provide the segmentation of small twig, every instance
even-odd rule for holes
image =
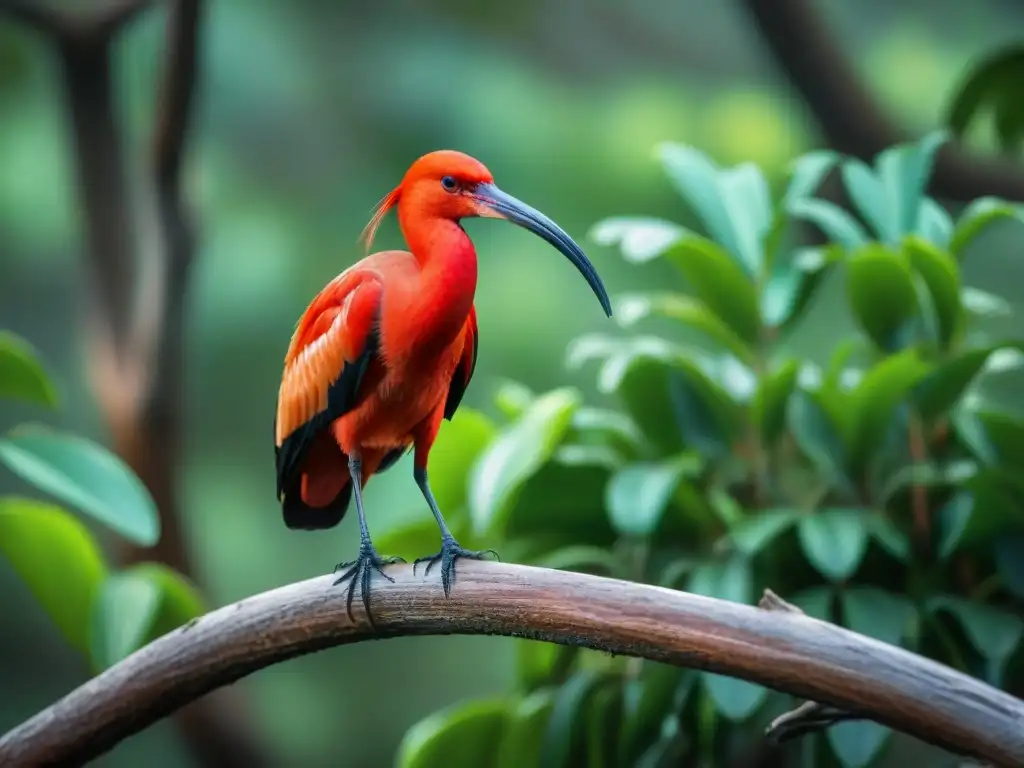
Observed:
[[[864,715],[845,710],[815,701],[806,701],[795,709],[774,719],[766,729],[765,736],[770,744],[775,745],[815,732],[822,731],[842,721],[866,719]],[[782,599],[770,589],[765,589],[758,607],[764,610],[805,615],[804,611],[797,606]]]
[[[0,765],[76,764],[94,758],[192,700],[272,664],[338,645],[396,636],[470,634],[517,636],[588,648],[733,676],[847,711],[867,711],[873,720],[938,746],[1005,766],[1024,766],[1024,703],[985,683],[906,650],[788,610],[769,610],[647,585],[586,574],[486,561],[460,562],[456,586],[446,599],[436,576],[413,575],[411,565],[388,567],[392,581],[376,579],[370,601],[377,628],[373,632],[357,598],[355,623],[347,617],[347,590],[334,587],[332,574],[258,594],[212,612],[164,636],[110,668],[0,738]]]

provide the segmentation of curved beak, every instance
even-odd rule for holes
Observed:
[[[595,268],[579,246],[569,235],[550,219],[535,209],[501,190],[493,184],[482,183],[477,185],[471,194],[473,199],[487,209],[478,214],[485,217],[503,218],[524,228],[539,236],[557,249],[570,260],[584,277],[599,300],[607,316],[612,317],[612,310],[609,298],[602,281]]]

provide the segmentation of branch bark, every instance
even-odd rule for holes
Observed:
[[[1024,766],[1024,702],[974,679],[928,659],[795,612],[762,609],[661,588],[579,573],[484,561],[462,562],[452,596],[446,600],[435,577],[414,576],[410,565],[389,567],[394,582],[375,579],[371,601],[378,632],[371,631],[358,599],[354,601],[356,624],[346,615],[346,589],[333,587],[330,574],[278,588],[214,611],[162,637],[107,670],[0,738],[0,765],[76,764],[97,756],[191,700],[270,665],[337,645],[405,635],[500,634],[576,645],[734,676],[870,718],[936,745],[1001,766]]]
[[[774,59],[813,113],[830,145],[841,152],[869,160],[883,149],[911,138],[888,118],[841,52],[841,45],[829,31],[811,0],[739,0],[749,15]],[[1005,157],[989,159],[972,154],[953,142],[947,142],[938,153],[929,188],[936,197],[959,201],[990,195],[1016,200],[1024,199],[1024,168]]]

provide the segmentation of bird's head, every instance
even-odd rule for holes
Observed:
[[[504,219],[525,228],[551,244],[572,262],[584,277],[598,298],[607,316],[612,316],[610,299],[598,273],[578,244],[558,225],[542,213],[498,188],[489,170],[479,161],[463,153],[451,150],[439,150],[422,156],[413,163],[398,186],[381,200],[363,232],[363,237],[369,246],[383,218],[390,209],[397,206],[400,220],[412,217],[420,220],[443,219],[457,222],[462,218],[477,217]]]

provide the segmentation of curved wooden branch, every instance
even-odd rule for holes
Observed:
[[[931,743],[1002,766],[1024,766],[1024,703],[975,679],[914,654],[797,613],[756,608],[661,588],[577,573],[483,561],[461,562],[456,585],[446,600],[436,577],[413,576],[410,565],[389,567],[394,583],[376,579],[371,602],[379,630],[374,634],[360,611],[354,625],[346,616],[346,588],[332,586],[333,576],[322,576],[269,591],[220,608],[156,640],[0,738],[0,765],[75,764],[96,757],[189,701],[269,665],[329,647],[383,637],[448,634],[488,634],[513,635],[587,647],[730,675],[850,711],[870,713],[871,718]]]

